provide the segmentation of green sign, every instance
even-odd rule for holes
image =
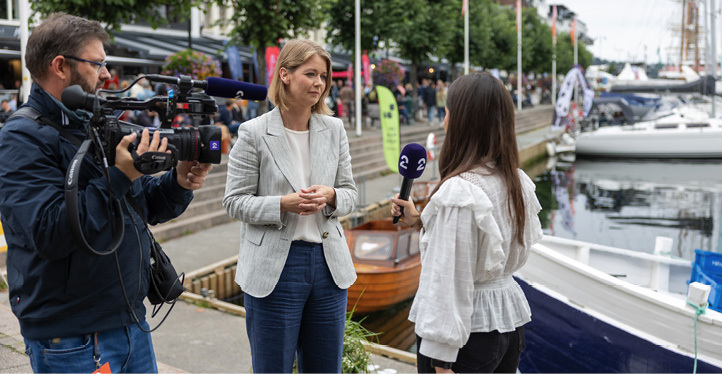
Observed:
[[[396,101],[392,93],[388,88],[381,86],[376,86],[377,95],[379,104],[384,154],[386,163],[389,169],[395,173],[398,173],[398,162],[400,154],[400,136],[398,110]]]

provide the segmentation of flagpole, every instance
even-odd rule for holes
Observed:
[[[518,47],[517,56],[517,67],[518,65],[517,74],[517,102],[518,110],[521,111],[522,109],[522,59],[522,49],[521,45],[522,41],[521,26],[521,0],[517,0],[517,43]]]
[[[712,118],[716,118],[716,76],[717,66],[716,45],[715,28],[716,18],[715,14],[716,10],[715,0],[708,1],[709,8],[710,20],[710,31],[711,39],[710,46],[711,50],[710,57],[711,76],[714,78],[713,83],[713,93],[711,98],[712,104],[711,112]]]
[[[552,72],[552,85],[551,98],[553,107],[557,106],[556,105],[556,91],[557,87],[556,62],[557,57],[556,54],[556,46],[557,42],[556,31],[557,9],[556,5],[553,5],[553,18],[552,22],[553,24],[552,28],[553,38],[553,49]]]
[[[574,60],[574,66],[575,68],[578,64],[578,36],[576,32],[576,16],[573,21],[572,34],[573,32],[573,40]],[[574,89],[574,99],[575,103],[578,103],[578,84],[575,84]],[[581,84],[581,82],[577,83]]]
[[[32,82],[29,70],[27,68],[25,57],[26,47],[29,35],[29,25],[30,21],[29,6],[28,0],[21,0],[17,3],[19,7],[18,12],[20,23],[19,34],[20,32],[20,48],[22,72],[21,97],[19,98],[23,103],[27,102],[30,92]]]
[[[467,75],[469,74],[469,19],[468,0],[463,0],[464,24],[464,74]]]
[[[556,76],[556,40],[555,38],[553,45],[553,50],[552,71],[552,90],[551,95],[552,105],[556,107],[556,91],[557,87]]]
[[[361,85],[361,58],[360,25],[360,0],[355,0],[355,56],[354,71],[355,77],[354,81],[355,87],[354,86],[355,94],[355,110],[356,130],[356,134],[358,137],[362,136],[362,120],[361,96],[363,92]]]

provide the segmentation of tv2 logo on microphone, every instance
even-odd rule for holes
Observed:
[[[409,159],[407,155],[401,155],[399,165],[402,168],[408,170],[408,167]],[[422,158],[418,160],[417,172],[418,171],[422,171],[425,169],[426,163],[426,159]]]

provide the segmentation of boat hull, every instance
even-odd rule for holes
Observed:
[[[408,299],[414,296],[418,288],[421,268],[420,260],[395,269],[385,268],[361,264],[355,264],[357,275],[357,281],[348,289],[347,310],[360,314],[364,314],[386,309],[393,305]]]
[[[532,321],[529,325],[529,342],[522,372],[691,372],[695,345],[695,312],[686,304],[682,295],[674,296],[678,283],[685,283],[679,279],[679,268],[685,260],[672,259],[610,247],[590,248],[591,244],[546,236],[542,244],[533,245],[527,265],[517,273],[525,283],[524,288],[532,309]],[[700,372],[722,372],[722,314],[709,310],[698,318],[696,337]],[[612,263],[610,256],[619,256],[618,265],[601,270],[586,263]],[[639,270],[629,270],[633,264],[639,265]]]
[[[588,155],[614,157],[662,158],[722,158],[722,129],[718,128],[683,129],[636,129],[621,127],[619,128],[602,128],[592,132],[578,134],[576,138],[576,154],[581,155]]]
[[[532,321],[525,326],[526,349],[522,353],[519,369],[522,373],[543,372],[556,372],[595,373],[604,372],[687,373],[691,372],[694,364],[692,357],[681,355],[580,310],[569,303],[558,299],[530,285],[521,279],[517,279],[529,302],[533,314]],[[722,372],[720,368],[703,361],[698,361],[697,372],[706,373]]]

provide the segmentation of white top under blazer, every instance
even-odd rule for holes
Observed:
[[[272,292],[279,279],[286,260],[300,215],[280,210],[281,196],[299,191],[306,186],[291,160],[291,151],[278,107],[267,113],[244,123],[239,127],[238,138],[229,155],[226,189],[223,205],[230,216],[243,222],[242,227],[236,281],[244,292],[256,297],[265,297]],[[324,256],[336,285],[343,289],[347,288],[357,279],[344,232],[337,218],[352,213],[357,197],[357,191],[352,175],[348,141],[342,121],[331,116],[312,114],[309,121],[310,169],[310,184],[331,186],[336,190],[336,209],[327,205],[320,213],[314,215],[318,232],[321,238]]]

